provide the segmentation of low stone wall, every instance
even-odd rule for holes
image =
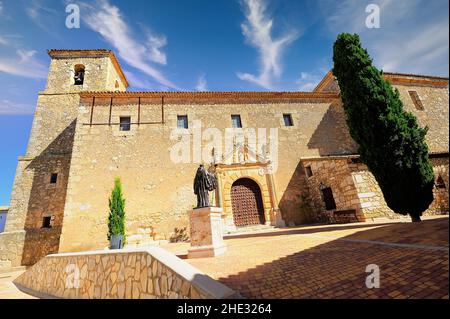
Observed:
[[[233,290],[204,274],[183,260],[159,247],[152,247],[147,249],[94,251],[79,253],[70,253],[49,255],[42,259],[14,281],[15,285],[24,292],[43,298],[117,299],[163,299],[167,298],[178,299],[197,299],[206,298],[211,299],[234,298],[238,296]]]

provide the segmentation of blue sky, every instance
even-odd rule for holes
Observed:
[[[178,0],[125,1],[119,0],[74,1],[67,0],[0,0],[0,150],[0,205],[8,204],[18,156],[25,153],[38,91],[43,90],[49,61],[46,50],[50,48],[108,48],[115,51],[131,84],[130,90],[147,91],[171,90],[248,91],[310,91],[332,66],[332,44],[337,34],[344,31],[358,33],[374,59],[375,64],[386,71],[448,76],[449,64],[449,4],[448,0],[306,0],[302,1],[274,0]],[[64,9],[72,2],[80,7],[81,24],[79,29],[68,29],[65,25],[67,14]],[[370,2],[380,6],[380,29],[365,28],[366,7]]]

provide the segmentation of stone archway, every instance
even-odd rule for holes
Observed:
[[[256,182],[249,178],[240,178],[233,183],[231,189],[231,194],[232,210],[234,223],[237,227],[264,224],[265,224],[265,220],[263,200],[260,187]]]

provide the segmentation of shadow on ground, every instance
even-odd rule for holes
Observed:
[[[248,298],[448,298],[449,291],[448,237],[449,233],[448,218],[425,220],[421,223],[408,223],[390,224],[374,229],[366,230],[319,245],[255,267],[228,277],[219,278],[220,281]],[[376,264],[380,270],[380,289],[368,289],[365,284],[368,274],[365,268],[370,264]],[[326,227],[315,230],[305,230],[297,229],[288,232],[291,234],[310,234],[316,232],[325,232]],[[270,236],[285,235],[285,232],[269,234]],[[378,243],[371,243],[367,240],[374,240]],[[360,225],[353,225],[349,227],[356,228]],[[246,236],[262,236],[260,234]],[[395,244],[408,244],[403,246]]]

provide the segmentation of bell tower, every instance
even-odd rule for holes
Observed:
[[[112,51],[100,49],[94,50],[53,50],[48,51],[51,60],[46,88],[44,92],[49,93],[73,93],[85,91],[125,91],[129,85],[116,57]]]
[[[109,50],[101,49],[97,50],[48,50],[51,59],[45,90],[39,93],[27,150],[25,155],[19,157],[11,198],[8,216],[4,233],[0,234],[0,247],[7,247],[0,253],[0,269],[24,265],[31,265],[47,254],[58,252],[60,235],[62,226],[73,143],[80,99],[79,93],[86,91],[126,91],[128,82],[113,52]]]

